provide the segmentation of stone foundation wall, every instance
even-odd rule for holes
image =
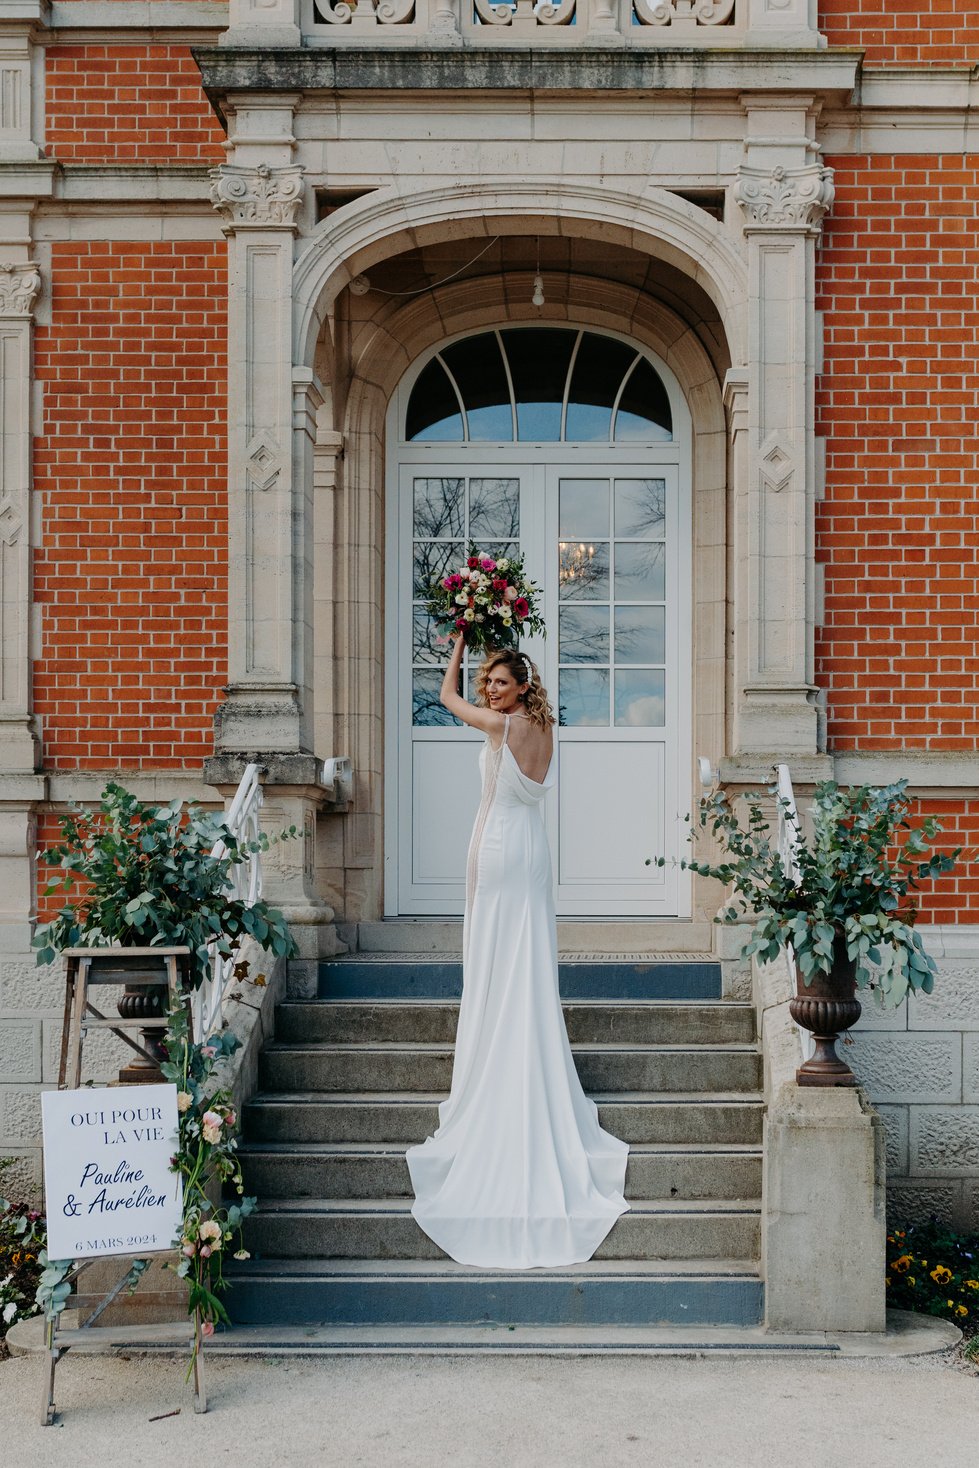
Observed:
[[[885,1014],[868,1004],[844,1054],[867,1090],[885,1125],[887,1142],[888,1214],[890,1223],[923,1221],[934,1214],[962,1229],[979,1229],[979,927],[921,927],[926,949],[937,959],[939,970],[933,995],[910,1000],[896,1011]]]

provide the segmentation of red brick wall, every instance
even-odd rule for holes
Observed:
[[[52,768],[171,767],[196,764],[210,752],[213,714],[226,673],[227,514],[226,509],[226,251],[223,243],[69,243],[52,246],[52,324],[36,329],[36,373],[43,386],[43,432],[35,448],[35,488],[43,497],[43,534],[35,559],[35,596],[43,617],[42,656],[35,666],[35,706],[42,721],[46,764]]]
[[[979,61],[979,22],[975,0],[929,0],[924,6],[920,0],[818,0],[819,28],[832,46],[864,47],[866,65],[962,65]]]
[[[106,46],[92,45],[47,47],[45,84],[47,153],[63,162],[137,161],[144,162],[221,162],[225,156],[221,145],[225,135],[202,91],[199,71],[187,47],[159,45]]]
[[[817,305],[825,317],[825,369],[817,384],[817,431],[827,438],[827,497],[817,508],[817,557],[826,567],[825,621],[817,636],[817,681],[828,690],[830,749],[973,751],[979,741],[979,373],[975,338],[979,324],[979,241],[973,224],[979,207],[979,157],[876,157],[828,159],[835,170],[837,200],[826,222],[819,260]],[[979,921],[979,879],[961,873],[922,906],[931,921],[965,920],[964,903]],[[949,828],[943,845],[979,846],[979,805],[939,803],[932,810]]]

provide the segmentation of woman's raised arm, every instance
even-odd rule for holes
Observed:
[[[472,704],[458,694],[459,677],[464,649],[464,641],[461,633],[452,634],[453,648],[449,663],[445,671],[439,701],[457,718],[468,725],[476,727],[488,733],[497,734],[503,729],[504,716],[493,710]]]

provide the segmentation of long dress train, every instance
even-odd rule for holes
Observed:
[[[596,1105],[585,1096],[575,1070],[560,1003],[551,868],[542,814],[543,799],[554,784],[554,759],[543,782],[532,781],[522,772],[508,743],[509,717],[498,749],[486,742],[479,758],[484,788],[469,850],[463,947],[464,979],[450,1096],[440,1107],[436,1134],[406,1152],[416,1201],[411,1212],[424,1231],[452,1258],[465,1264],[513,1269],[564,1265],[588,1260],[628,1205],[623,1196],[628,1145],[600,1129]]]

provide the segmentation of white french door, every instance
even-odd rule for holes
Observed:
[[[646,866],[647,857],[683,855],[690,799],[690,523],[688,487],[675,444],[584,450],[563,445],[424,444],[403,446],[390,504],[388,573],[388,760],[386,909],[390,915],[451,915],[463,912],[466,849],[479,795],[477,755],[482,736],[454,721],[437,701],[448,646],[440,643],[423,607],[427,581],[460,564],[470,539],[497,556],[520,545],[531,577],[541,586],[548,636],[522,644],[538,665],[560,723],[555,731],[559,790],[546,807],[559,916],[671,916],[685,913],[687,883],[675,867]],[[476,667],[467,660],[467,691]]]

